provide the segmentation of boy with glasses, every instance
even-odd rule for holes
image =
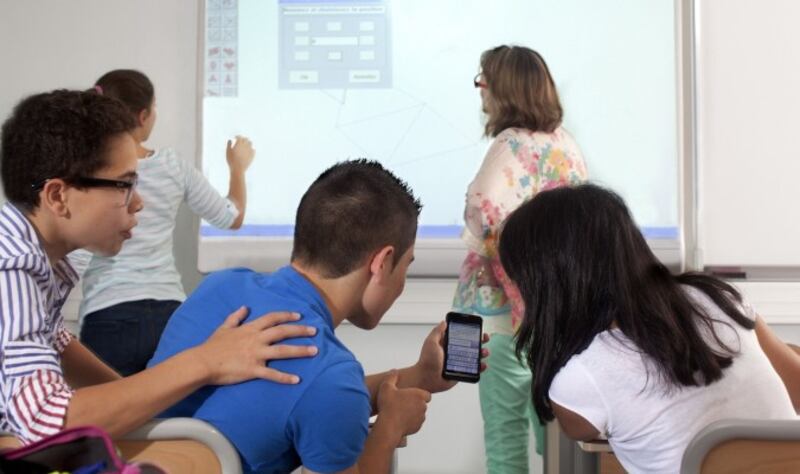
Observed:
[[[204,384],[230,384],[256,378],[296,384],[299,378],[265,367],[264,360],[313,355],[317,349],[304,346],[269,346],[280,339],[315,334],[315,329],[298,325],[271,327],[281,322],[298,319],[297,315],[278,312],[237,328],[248,312],[244,306],[231,314],[205,344],[178,354],[158,366],[124,379],[94,356],[65,329],[60,309],[78,278],[66,255],[80,247],[104,255],[116,255],[136,224],[136,213],[144,206],[136,190],[136,145],[129,132],[135,126],[122,103],[94,93],[61,90],[28,97],[18,104],[2,128],[0,139],[0,174],[8,202],[0,210],[0,430],[12,432],[23,443],[32,442],[70,426],[97,425],[118,436],[133,429]]]

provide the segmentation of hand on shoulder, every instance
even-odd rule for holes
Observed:
[[[248,309],[244,306],[230,315],[205,343],[194,348],[197,357],[207,370],[207,383],[215,385],[233,384],[256,378],[287,384],[295,384],[299,382],[299,377],[281,372],[266,366],[266,362],[271,360],[314,356],[317,352],[316,346],[280,345],[276,343],[289,338],[314,336],[317,328],[283,323],[300,320],[299,314],[285,312],[269,313],[245,324],[239,325],[247,317]]]

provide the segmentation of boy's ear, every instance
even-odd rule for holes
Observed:
[[[68,187],[64,180],[59,178],[54,178],[48,180],[40,192],[40,208],[45,209],[49,209],[51,213],[59,217],[69,217],[69,212],[67,195],[66,191]]]
[[[393,267],[393,261],[395,250],[394,246],[389,245],[382,248],[372,256],[370,263],[370,270],[371,274],[380,278],[390,273]]]

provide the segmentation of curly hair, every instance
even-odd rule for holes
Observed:
[[[16,106],[0,131],[0,172],[5,193],[8,200],[25,211],[32,212],[40,203],[36,185],[48,179],[58,177],[68,182],[82,176],[90,176],[106,165],[107,152],[110,139],[135,128],[135,122],[124,105],[118,100],[100,95],[93,91],[56,90],[27,97]]]
[[[485,129],[485,136],[495,137],[504,130],[512,127],[551,133],[562,123],[563,113],[556,87],[547,65],[541,55],[532,49],[522,46],[512,46],[502,45],[483,52],[480,62],[481,73],[487,85],[489,94],[488,119]]]

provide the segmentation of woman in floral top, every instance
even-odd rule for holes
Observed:
[[[467,189],[463,239],[468,247],[468,254],[463,264],[453,305],[455,310],[483,316],[485,332],[492,334],[489,345],[491,370],[483,373],[479,391],[482,409],[488,473],[528,473],[528,424],[533,423],[538,454],[543,452],[544,433],[542,426],[533,416],[530,387],[531,371],[515,357],[513,338],[524,312],[519,294],[502,269],[497,250],[499,232],[506,217],[513,211],[540,191],[585,182],[587,174],[581,151],[573,138],[561,125],[563,113],[555,86],[546,64],[537,52],[522,46],[500,46],[482,53],[481,70],[473,84],[480,89],[484,112],[487,116],[485,135],[494,138],[477,175]]]

